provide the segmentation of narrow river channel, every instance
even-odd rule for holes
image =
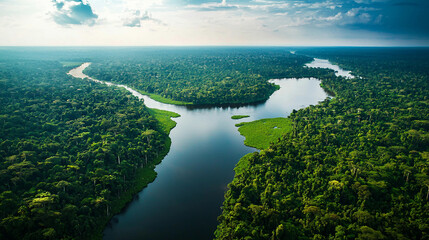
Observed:
[[[320,81],[313,78],[270,80],[281,87],[265,103],[234,108],[228,107],[194,108],[159,103],[123,85],[118,85],[101,81],[88,77],[82,71],[91,63],[86,63],[68,73],[76,78],[85,78],[102,83],[126,88],[135,96],[143,100],[146,106],[180,113],[181,117],[174,119],[178,125],[171,131],[170,136],[172,143],[170,151],[161,163],[155,169],[158,175],[154,182],[137,194],[134,200],[119,214],[114,217],[104,231],[103,240],[120,239],[147,239],[151,240],[168,239],[196,239],[200,240],[212,239],[217,223],[217,218],[220,214],[224,194],[234,175],[233,169],[240,158],[246,154],[256,150],[243,144],[244,139],[238,132],[234,124],[244,121],[251,121],[264,118],[286,117],[294,110],[317,104],[328,96],[319,85]],[[339,69],[325,60],[316,59],[307,67],[322,67],[335,69],[338,74],[350,73]],[[248,119],[232,120],[231,116],[237,114],[250,115]]]

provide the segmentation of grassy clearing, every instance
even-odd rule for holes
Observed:
[[[248,115],[235,115],[231,116],[232,117],[230,118],[235,120],[244,118],[251,117]]]
[[[245,137],[244,143],[245,145],[259,149],[267,149],[271,142],[275,142],[279,138],[286,133],[292,130],[291,124],[291,120],[287,118],[273,118],[269,119],[263,119],[251,122],[245,122],[234,125],[238,127],[238,131]]]
[[[159,95],[145,92],[146,91],[136,90],[140,93],[148,96],[154,100],[162,103],[176,105],[191,105],[194,103],[190,102],[187,102],[174,100],[167,98],[163,97]]]
[[[171,119],[172,118],[180,117],[180,114],[177,113],[164,110],[154,109],[148,108],[149,113],[157,119],[161,124],[163,132],[168,135],[172,129],[176,126],[176,122]]]

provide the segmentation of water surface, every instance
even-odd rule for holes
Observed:
[[[234,174],[233,169],[240,158],[246,154],[256,150],[243,144],[244,137],[240,136],[234,124],[241,122],[257,120],[263,118],[286,117],[294,110],[317,104],[328,96],[319,85],[319,80],[312,78],[292,79],[270,80],[280,86],[280,90],[276,91],[265,103],[249,106],[229,107],[192,108],[159,103],[123,85],[109,84],[127,88],[134,95],[143,100],[148,107],[178,112],[182,117],[174,119],[178,125],[171,131],[170,136],[172,143],[170,151],[160,164],[154,169],[158,174],[157,178],[137,195],[133,201],[119,214],[114,217],[104,231],[104,240],[118,239],[147,239],[151,240],[166,239],[212,239],[217,225],[217,218],[221,213],[221,208],[228,183],[232,181]],[[73,76],[81,78],[89,78],[81,72],[90,64],[86,63],[68,73]],[[248,119],[232,120],[231,115],[251,115]],[[103,82],[90,78],[93,81]]]
[[[335,71],[336,76],[340,76],[348,78],[354,78],[354,77],[351,73],[351,71],[348,71],[340,68],[339,66],[331,64],[328,60],[321,59],[315,58],[313,62],[306,64],[307,67],[320,68],[326,68],[331,69]]]

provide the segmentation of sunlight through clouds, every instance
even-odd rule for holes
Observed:
[[[179,0],[7,0],[1,0],[0,5],[0,32],[3,36],[0,40],[0,44],[6,45],[11,44],[12,33],[22,35],[23,39],[13,40],[19,45],[49,44],[62,45],[72,45],[79,44],[72,39],[85,35],[90,44],[117,45],[294,45],[298,44],[311,45],[328,43],[332,45],[359,45],[365,40],[365,45],[428,45],[429,37],[429,14],[429,1],[410,0],[406,2],[399,0],[349,0],[345,1],[333,0]]]

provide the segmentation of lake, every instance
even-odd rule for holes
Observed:
[[[313,78],[281,79],[270,80],[281,87],[264,103],[239,107],[220,107],[200,108],[170,105],[157,102],[128,88],[134,95],[143,100],[146,106],[176,112],[182,116],[174,119],[178,125],[171,131],[170,136],[172,143],[169,153],[156,168],[157,178],[137,195],[133,201],[119,214],[114,216],[104,231],[104,240],[118,239],[148,239],[152,240],[165,239],[213,239],[213,234],[217,225],[217,218],[221,213],[221,208],[228,183],[232,181],[234,174],[233,170],[240,157],[257,150],[243,145],[244,138],[240,135],[234,124],[245,121],[251,121],[264,118],[286,117],[294,110],[317,104],[328,96],[319,85],[320,81]],[[70,71],[70,75],[81,78],[88,77],[81,71],[90,64],[86,63],[81,66]],[[317,59],[308,67],[329,66],[324,60]],[[250,117],[238,120],[232,120],[231,115],[250,115]],[[337,74],[345,74],[338,67]]]

